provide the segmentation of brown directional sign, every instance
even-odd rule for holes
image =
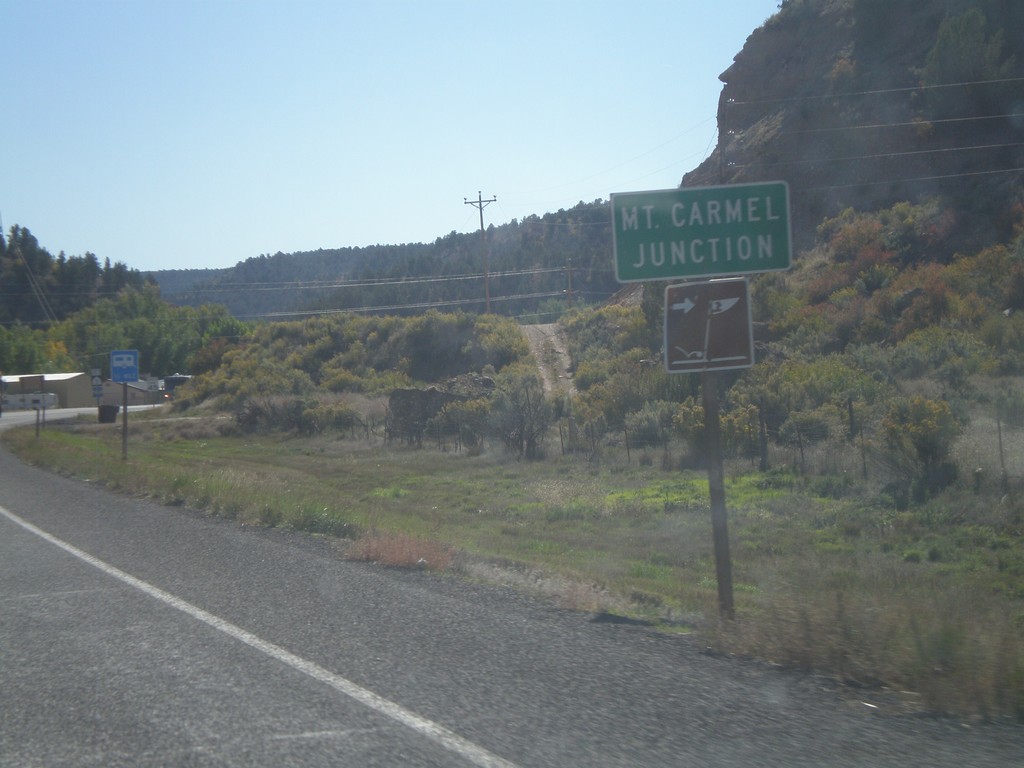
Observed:
[[[753,366],[754,357],[750,301],[747,279],[741,278],[689,283],[667,287],[665,297],[665,366],[668,373],[680,373],[735,369]]]

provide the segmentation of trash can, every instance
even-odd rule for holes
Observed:
[[[121,406],[115,405],[98,405],[98,419],[99,423],[116,423],[118,414]]]

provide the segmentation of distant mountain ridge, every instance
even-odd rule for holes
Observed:
[[[900,202],[937,198],[956,214],[955,236],[945,240],[947,249],[975,248],[1008,236],[1014,220],[1010,208],[1022,200],[1024,108],[1024,4],[1018,0],[921,0],[912,4],[878,0],[784,0],[778,13],[753,32],[724,74],[718,113],[720,139],[709,158],[682,178],[682,187],[778,180],[789,182],[796,250],[812,246],[820,222],[849,207],[869,212]],[[167,300],[183,304],[222,303],[237,317],[285,317],[304,312],[356,311],[421,312],[427,307],[535,315],[544,323],[571,301],[603,302],[620,288],[613,275],[609,213],[606,201],[598,200],[565,210],[489,227],[486,253],[478,233],[451,233],[428,244],[385,245],[255,257],[226,270],[179,270],[150,273]]]
[[[343,248],[253,257],[227,269],[158,271],[147,274],[159,284],[164,299],[181,305],[224,304],[237,317],[284,317],[344,310],[416,314],[431,306],[447,311],[458,308],[473,312],[485,311],[490,293],[492,311],[503,314],[543,313],[545,302],[602,301],[617,290],[611,260],[609,215],[606,203],[600,200],[541,216],[531,216],[488,228],[486,254],[479,233],[452,233],[428,243]]]
[[[147,272],[146,276],[151,278],[157,282],[164,297],[170,297],[190,292],[198,284],[214,280],[231,271],[232,268],[220,268],[216,269],[181,269],[163,270]]]

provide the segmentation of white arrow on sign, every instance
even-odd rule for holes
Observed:
[[[686,297],[683,302],[678,302],[671,305],[670,310],[675,311],[682,310],[685,315],[697,305],[688,297]]]

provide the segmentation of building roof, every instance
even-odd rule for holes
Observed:
[[[61,373],[4,375],[0,377],[4,383],[16,383],[20,382],[22,378],[28,378],[42,376],[45,381],[55,382],[56,381],[64,381],[81,376],[88,375],[83,372],[76,372],[74,373]]]

